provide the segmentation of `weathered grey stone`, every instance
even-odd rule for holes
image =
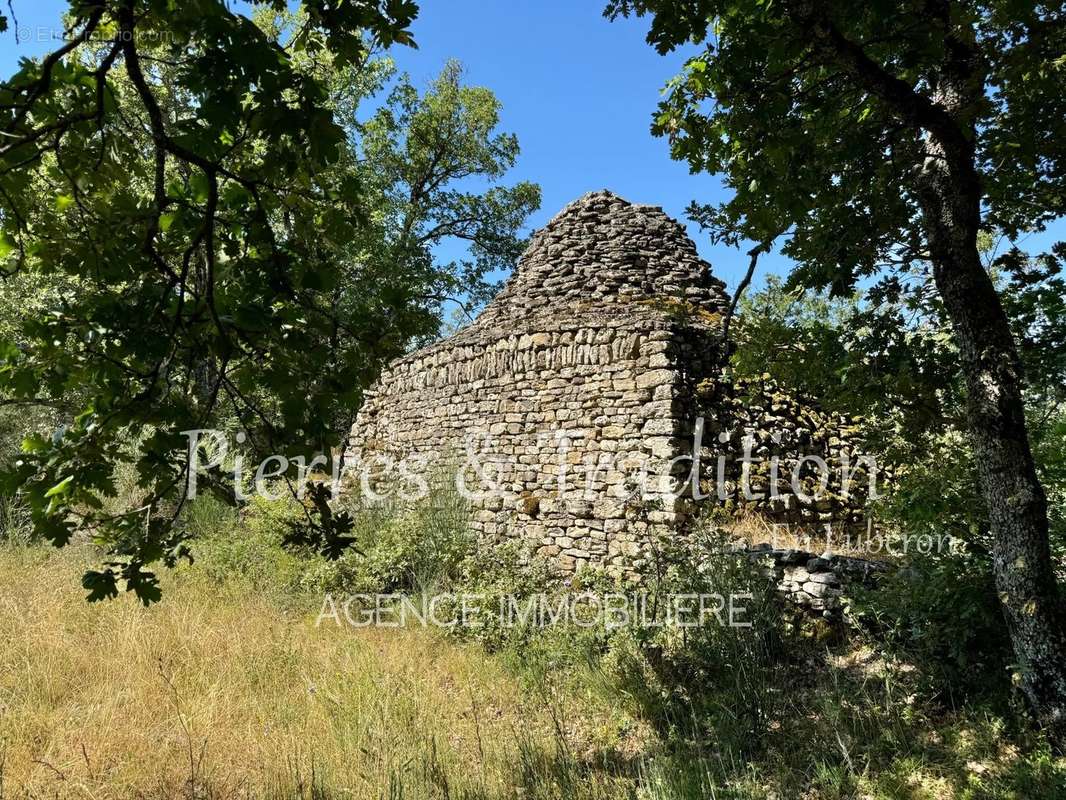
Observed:
[[[809,581],[802,586],[803,591],[813,597],[822,598],[827,596],[833,593],[833,589],[828,584],[820,582]]]
[[[784,570],[784,579],[800,584],[803,584],[812,577],[804,567],[789,567]]]
[[[828,571],[811,574],[809,580],[818,583],[833,585],[839,584],[840,580],[834,572]]]

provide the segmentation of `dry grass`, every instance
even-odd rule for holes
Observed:
[[[166,601],[147,610],[126,599],[98,605],[85,604],[77,579],[83,566],[75,553],[5,548],[0,556],[0,757],[3,761],[3,798],[63,798],[327,796],[327,789],[344,786],[343,797],[513,796],[521,792],[516,764],[532,750],[552,752],[560,710],[523,694],[514,677],[476,648],[457,645],[427,631],[315,627],[318,605],[293,612],[239,588],[209,585],[194,573],[167,579]]]
[[[807,800],[1013,800],[1066,797],[1066,760],[1053,758],[1032,736],[1009,728],[999,716],[979,711],[937,712],[917,698],[913,673],[861,646],[793,665],[795,674],[778,690],[782,706],[750,759],[742,755],[751,741],[731,742],[726,724],[739,700],[725,688],[691,731],[681,723],[672,734],[649,729],[623,685],[569,668],[546,683],[510,669],[475,645],[463,645],[431,631],[315,627],[321,599],[278,593],[262,595],[237,579],[219,584],[198,566],[164,576],[164,602],[146,610],[127,599],[88,606],[77,580],[86,563],[84,550],[0,546],[0,800],[87,798],[94,800],[408,798],[647,800],[800,798]]]
[[[769,543],[776,549],[795,549],[820,554],[827,551],[842,556],[892,561],[898,558],[877,545],[879,538],[892,537],[892,532],[877,527],[870,523],[865,528],[853,527],[846,529],[839,525],[831,525],[828,531],[824,526],[783,523],[772,523],[760,514],[742,512],[722,528],[731,538],[740,539],[751,545]]]

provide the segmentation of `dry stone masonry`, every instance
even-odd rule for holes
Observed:
[[[829,619],[839,619],[842,612],[842,601],[847,589],[855,585],[874,586],[880,576],[890,571],[891,566],[888,562],[840,556],[826,553],[820,556],[798,549],[776,549],[767,544],[749,546],[745,543],[739,543],[737,549],[757,564],[774,584],[778,592],[795,605]]]
[[[678,493],[671,480],[690,469],[697,419],[713,410],[704,432],[703,483],[714,479],[714,456],[722,449],[736,450],[739,429],[766,421],[741,407],[738,391],[717,389],[721,356],[721,315],[728,302],[724,290],[679,223],[654,206],[632,204],[604,190],[589,194],[570,204],[531,238],[528,248],[502,291],[472,324],[451,337],[407,355],[392,364],[369,395],[352,431],[360,467],[372,473],[375,486],[396,485],[413,475],[458,467],[467,492],[473,495],[473,527],[486,541],[520,540],[567,571],[594,563],[616,574],[640,574],[655,535],[682,531],[694,508],[690,489]],[[832,435],[810,430],[782,448],[801,442],[827,449]],[[759,413],[789,420],[781,401],[769,397]],[[717,440],[719,424],[735,427],[725,443]]]
[[[697,391],[697,408],[707,430],[717,432],[719,439],[704,442],[701,454],[701,484],[706,494],[714,494],[720,485],[726,496],[718,498],[725,508],[755,511],[775,522],[807,529],[831,524],[848,531],[862,525],[864,508],[873,479],[879,477],[874,463],[855,444],[861,429],[855,420],[839,414],[827,414],[781,390],[768,376],[756,380],[728,381],[716,377],[701,384]],[[723,458],[725,470],[718,470],[714,462]],[[822,469],[817,459],[823,461],[828,469]],[[749,488],[746,499],[743,490],[744,484]]]

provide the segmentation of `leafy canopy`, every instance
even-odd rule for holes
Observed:
[[[6,288],[46,285],[0,346],[0,390],[5,404],[24,408],[57,407],[66,423],[52,434],[27,436],[21,458],[5,474],[6,489],[24,495],[39,534],[62,546],[78,530],[88,531],[109,556],[84,579],[91,599],[113,596],[123,587],[149,602],[159,597],[152,562],[171,565],[187,554],[181,518],[186,480],[186,431],[228,421],[244,430],[257,452],[315,454],[338,443],[362,393],[385,361],[401,353],[412,338],[431,336],[439,325],[442,301],[515,250],[518,228],[539,199],[536,187],[499,188],[492,183],[512,164],[518,147],[509,137],[490,137],[499,107],[486,91],[462,89],[453,67],[422,97],[401,80],[401,95],[361,123],[357,103],[382,88],[392,67],[376,54],[391,44],[413,44],[409,29],[418,7],[407,0],[357,0],[340,4],[308,0],[293,13],[282,0],[252,4],[254,20],[215,0],[171,4],[153,0],[72,0],[65,45],[40,61],[25,60],[0,91],[0,260]],[[438,263],[433,248],[449,235],[471,241],[472,265]],[[136,501],[115,510],[116,470],[125,463],[135,469]],[[307,522],[328,549],[344,538],[343,521],[328,515]],[[432,190],[411,200],[411,178],[426,159],[447,165],[428,174]],[[404,126],[422,135],[457,124],[456,138],[413,147]],[[486,192],[452,191],[449,184],[463,174],[489,176]],[[482,225],[463,222],[462,209],[479,212],[495,210]]]
[[[692,212],[721,242],[766,242],[788,232],[783,252],[799,263],[792,281],[847,294],[860,278],[927,258],[918,202],[923,129],[959,136],[933,99],[957,30],[971,30],[984,74],[983,101],[968,110],[977,132],[974,146],[983,195],[983,225],[1012,239],[1066,213],[1066,94],[1066,20],[1059,4],[1003,2],[928,3],[924,2],[739,2],[735,0],[610,0],[607,15],[653,14],[648,41],[663,53],[689,42],[702,48],[669,85],[652,129],[669,138],[673,155],[695,169],[721,173],[734,194],[726,203],[693,205]]]

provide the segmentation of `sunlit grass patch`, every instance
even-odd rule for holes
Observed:
[[[417,796],[437,785],[494,795],[515,789],[515,765],[531,749],[554,753],[557,730],[552,716],[541,697],[523,695],[514,676],[474,646],[458,644],[430,631],[314,626],[319,607],[310,600],[302,611],[283,608],[240,585],[217,585],[191,570],[168,581],[166,601],[147,609],[125,600],[99,605],[86,605],[76,583],[82,565],[76,553],[5,549],[0,560],[0,580],[4,587],[0,625],[0,693],[5,785],[29,796],[85,792],[94,797],[127,797],[142,793],[259,794],[314,777],[322,786],[344,787],[347,796],[378,797],[383,786],[406,787]]]
[[[0,765],[4,798],[169,798],[223,800],[242,798],[585,798],[658,800],[692,798],[1011,800],[1066,797],[1066,761],[1054,758],[1036,735],[981,707],[948,710],[917,693],[916,668],[854,644],[793,654],[785,670],[758,672],[745,663],[740,674],[770,684],[745,689],[719,670],[685,696],[666,693],[633,644],[621,637],[597,654],[558,630],[491,654],[480,644],[422,628],[357,628],[328,621],[316,627],[323,595],[268,585],[261,570],[234,568],[231,578],[202,562],[164,576],[164,601],[146,609],[129,598],[87,605],[77,579],[92,559],[86,548],[0,546]],[[277,565],[286,558],[256,539],[230,553],[231,565],[253,565],[258,554]],[[744,707],[751,702],[771,704],[754,717]]]

